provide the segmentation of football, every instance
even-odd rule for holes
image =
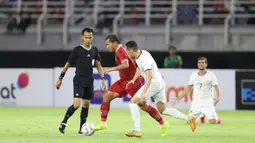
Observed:
[[[94,133],[93,128],[95,127],[93,123],[89,122],[88,123],[84,123],[82,126],[81,131],[84,135],[89,136],[93,135]]]

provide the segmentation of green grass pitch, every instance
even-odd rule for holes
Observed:
[[[192,134],[190,127],[183,121],[166,116],[164,116],[165,120],[168,120],[170,124],[169,135],[163,139],[160,135],[160,126],[152,119],[148,115],[141,111],[141,126],[143,134],[143,138],[129,138],[123,135],[127,132],[131,131],[132,127],[132,122],[130,112],[128,109],[111,109],[108,121],[108,129],[105,131],[96,132],[93,136],[85,136],[77,134],[79,123],[80,110],[77,110],[73,117],[70,118],[68,124],[65,135],[59,133],[58,128],[59,124],[63,117],[66,110],[66,108],[32,108],[4,107],[0,107],[0,143],[242,143],[255,143],[255,111],[219,111],[218,113],[222,120],[222,125],[211,125],[207,124],[201,126],[198,122],[197,130]],[[93,122],[95,125],[99,123],[100,118],[99,113],[99,109],[91,109],[89,113],[88,122]],[[187,110],[182,112],[187,113]]]

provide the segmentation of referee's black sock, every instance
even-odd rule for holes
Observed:
[[[80,131],[82,126],[84,123],[86,123],[86,122],[88,115],[89,108],[84,108],[83,106],[81,111],[80,118]]]
[[[67,123],[67,121],[74,113],[77,109],[78,108],[76,108],[72,105],[71,105],[66,112],[66,113],[62,122],[63,123]]]

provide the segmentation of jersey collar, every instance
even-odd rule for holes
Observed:
[[[92,47],[92,45],[90,45],[90,48],[85,48],[84,45],[81,45],[85,50],[89,51]]]
[[[121,46],[122,48],[122,45],[120,43],[115,51],[116,53],[117,51]]]
[[[197,72],[198,76],[203,76],[207,74],[207,69],[206,72],[202,75],[199,74],[199,71]]]
[[[141,56],[142,52],[142,50],[140,50],[140,52],[137,58],[135,59],[137,59]]]

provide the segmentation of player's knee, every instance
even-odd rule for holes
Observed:
[[[137,104],[143,111],[147,111],[147,104],[142,102],[140,102]]]
[[[210,119],[207,121],[211,124],[217,124],[217,120],[215,119]]]
[[[105,94],[103,97],[103,101],[106,102],[110,102],[112,100],[112,96],[108,94]]]
[[[81,103],[81,99],[79,98],[74,98],[73,103],[74,108],[76,109],[80,107]]]
[[[79,108],[81,104],[79,103],[74,103],[73,105],[75,109],[78,109]]]
[[[90,103],[89,99],[88,101],[83,101],[82,106],[84,108],[89,108]]]
[[[156,105],[159,112],[162,114],[166,108],[166,107],[165,103],[161,102],[158,102]]]
[[[139,97],[135,96],[133,96],[130,101],[131,102],[129,103],[138,104],[140,100]]]
[[[158,108],[158,112],[159,110],[160,114],[164,114],[163,113],[165,109],[161,108]]]
[[[106,102],[110,102],[115,98],[116,98],[112,92],[107,92],[103,97],[103,101]]]

